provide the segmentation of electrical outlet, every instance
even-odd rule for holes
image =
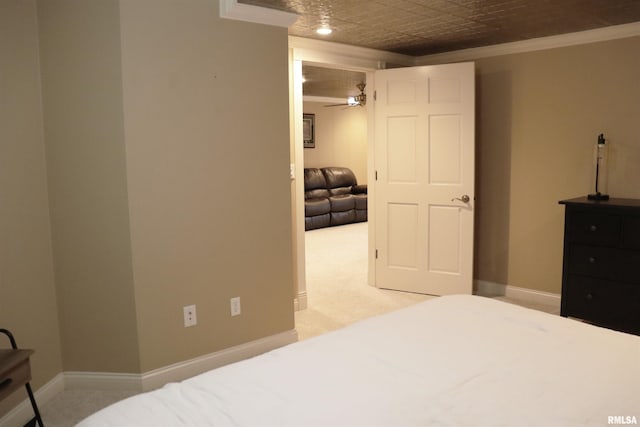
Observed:
[[[196,311],[196,306],[194,305],[188,305],[190,306],[185,306],[183,307],[184,317],[184,327],[196,326],[197,322]]]
[[[230,302],[231,312],[231,316],[236,316],[241,314],[241,304],[240,297],[233,297],[235,298],[231,298]]]

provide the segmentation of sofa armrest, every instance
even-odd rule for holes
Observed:
[[[367,185],[365,184],[363,185],[356,185],[352,186],[351,193],[354,194],[367,194]]]

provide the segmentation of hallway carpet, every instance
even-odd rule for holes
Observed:
[[[296,327],[300,340],[321,334],[369,317],[405,307],[434,297],[397,291],[378,289],[367,284],[367,222],[312,230],[305,232],[306,268],[306,283],[308,306],[305,310],[296,312]]]

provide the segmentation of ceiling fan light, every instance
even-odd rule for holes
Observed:
[[[328,35],[332,33],[332,29],[328,27],[321,27],[316,30],[316,32],[317,34],[322,35]]]
[[[349,96],[347,100],[347,104],[350,106],[354,106],[359,105],[359,101],[353,96]]]

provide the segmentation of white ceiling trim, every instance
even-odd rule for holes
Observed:
[[[220,17],[223,18],[275,26],[283,27],[287,28],[293,24],[299,17],[299,15],[292,13],[245,4],[238,3],[237,0],[220,0]]]
[[[324,65],[329,64],[343,69],[347,69],[355,71],[368,71],[387,68],[387,64],[407,66],[414,65],[414,57],[390,52],[320,40],[299,37],[293,36],[289,36],[289,48],[293,49],[295,60],[300,60],[310,64]]]
[[[474,60],[489,57],[543,50],[598,42],[630,37],[640,36],[640,22],[625,24],[578,32],[539,38],[484,47],[474,48],[423,56],[415,58],[415,65],[427,65]]]

